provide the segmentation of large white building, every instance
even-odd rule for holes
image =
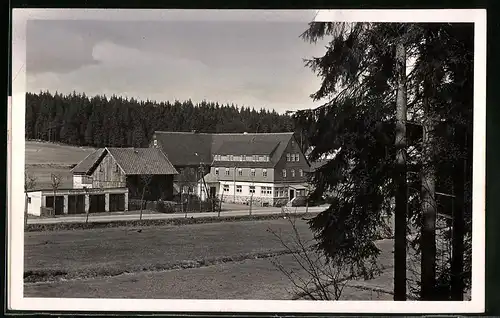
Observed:
[[[179,172],[181,177],[174,180],[178,189],[184,189],[186,185],[190,186],[194,183],[197,193],[204,199],[208,197],[217,197],[226,202],[241,203],[245,204],[251,201],[257,205],[268,205],[272,206],[285,204],[296,197],[305,195],[307,187],[306,173],[310,171],[310,165],[293,133],[232,133],[210,134],[191,132],[155,132],[150,146],[161,148]],[[187,171],[191,171],[192,178],[190,183]]]

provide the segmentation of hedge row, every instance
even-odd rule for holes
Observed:
[[[146,220],[127,220],[121,221],[95,222],[83,223],[85,222],[65,223],[39,224],[28,224],[26,230],[28,232],[54,231],[65,230],[79,230],[104,228],[127,227],[157,226],[172,225],[180,225],[197,224],[223,222],[247,221],[258,220],[273,220],[282,218],[285,216],[293,216],[301,218],[310,217],[317,214],[312,212],[306,213],[291,213],[264,215],[225,216],[201,217],[196,218],[192,217],[185,218]]]

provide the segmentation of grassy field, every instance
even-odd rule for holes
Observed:
[[[25,171],[36,178],[36,184],[35,189],[51,189],[51,174],[56,174],[62,179],[59,188],[72,188],[72,175],[70,169],[95,150],[92,148],[80,147],[43,142],[33,141],[26,141],[25,154]]]
[[[95,150],[94,148],[73,146],[67,145],[35,141],[25,141],[25,165],[41,164],[60,165],[67,166],[78,163]]]
[[[152,298],[291,299],[291,282],[271,263],[271,259],[277,259],[288,268],[299,270],[291,255],[283,254],[284,247],[268,230],[280,231],[289,244],[292,238],[289,220],[276,220],[223,223],[137,228],[116,228],[97,230],[25,233],[25,297],[91,297]],[[350,287],[345,295],[350,299],[369,299],[388,296],[377,296],[372,292]],[[383,266],[390,267],[392,260],[392,241],[387,240],[380,243],[383,252],[380,258]],[[297,226],[302,238],[308,238],[312,235],[304,221],[298,221]],[[376,285],[385,284],[390,289],[391,281],[386,279]]]

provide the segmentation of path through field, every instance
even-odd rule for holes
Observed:
[[[278,260],[289,269],[300,270],[290,254],[284,254],[284,247],[268,230],[280,231],[287,242],[291,242],[291,226],[288,220],[255,221],[135,228],[117,228],[52,232],[30,232],[25,234],[25,297],[101,297],[124,298],[199,298],[238,299],[290,299],[295,296],[290,281],[272,264],[271,260]],[[389,268],[382,276],[371,282],[352,282],[359,287],[348,287],[343,295],[347,299],[392,299],[391,294],[372,291],[378,289],[391,290],[392,274]],[[378,241],[382,253],[380,259],[383,266],[390,268],[392,261],[392,240]],[[297,221],[298,229],[302,238],[312,238],[305,221]]]

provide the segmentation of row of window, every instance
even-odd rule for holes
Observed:
[[[214,161],[237,161],[258,162],[269,162],[271,158],[267,155],[214,155]]]
[[[256,170],[252,168],[251,170],[250,168],[249,176],[254,177],[256,176]],[[233,170],[229,168],[225,168],[225,174],[226,176],[230,176],[230,171]],[[267,177],[267,169],[262,169],[262,175],[263,177]],[[238,172],[238,176],[243,176],[243,169],[239,168],[240,169],[237,169]],[[219,168],[215,168],[215,174],[217,175],[221,174],[219,172]]]
[[[268,195],[268,196],[272,195],[272,187],[269,187],[263,186],[261,187],[260,188],[260,194],[263,195]],[[256,193],[256,187],[254,186],[248,186],[249,188],[249,193],[254,194]],[[236,193],[242,193],[243,186],[241,185],[236,185]],[[225,192],[229,192],[229,185],[224,185],[223,187],[223,191]],[[282,196],[284,193],[283,189],[280,193]],[[276,191],[276,195],[278,196],[279,191]]]
[[[300,157],[299,153],[287,153],[286,156],[287,159],[286,159],[289,163],[290,161],[293,162],[299,162],[300,158]]]
[[[256,176],[256,171],[254,168],[250,169],[249,176],[254,177]],[[228,168],[225,168],[225,176],[230,176],[231,172],[232,169]],[[262,169],[262,177],[267,177],[268,173],[267,174],[267,169]],[[240,169],[237,169],[238,176],[243,176],[243,169],[239,168]],[[282,173],[283,177],[286,178],[287,176],[287,170],[283,168]],[[294,178],[296,174],[294,169],[290,169],[291,175],[291,177]],[[302,177],[304,176],[304,173],[302,169],[299,169],[299,176]],[[220,175],[219,168],[215,168],[215,175]]]
[[[283,178],[286,178],[287,176],[287,171],[288,170],[284,169],[283,168],[282,173]],[[291,174],[291,177],[294,178],[296,176],[295,171],[296,170],[292,169],[290,170]],[[302,177],[304,176],[304,173],[302,169],[299,169],[299,176]]]

